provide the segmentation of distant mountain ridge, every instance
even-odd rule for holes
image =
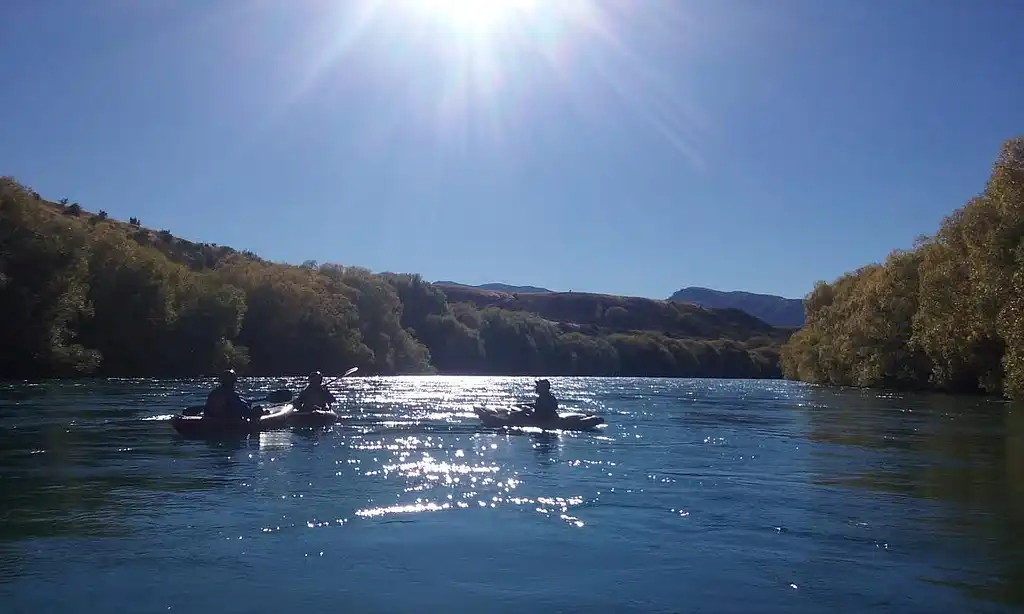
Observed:
[[[700,287],[686,287],[674,293],[667,301],[692,303],[705,308],[732,308],[741,310],[773,326],[786,327],[802,327],[804,323],[804,313],[802,300],[788,298],[780,296],[739,291],[723,291]],[[474,285],[445,280],[432,282],[440,286],[470,288],[509,293],[532,294],[553,294],[557,292],[546,288],[527,285],[514,285],[496,282]]]
[[[699,287],[686,287],[672,294],[668,300],[678,302],[687,302],[710,308],[737,308],[774,326],[787,327],[802,327],[805,319],[802,299],[792,299],[774,295],[760,294],[741,291],[722,291]]]
[[[464,284],[452,281],[435,281],[434,284],[451,286],[476,288],[509,293],[552,293],[553,291],[547,288],[531,286],[519,286],[501,283],[487,283],[479,285],[474,285]]]

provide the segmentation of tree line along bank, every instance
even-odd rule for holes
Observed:
[[[371,374],[447,373],[466,374],[727,377],[781,377],[778,348],[789,334],[735,310],[708,310],[690,304],[592,294],[554,293],[544,298],[443,288],[410,274],[372,273],[362,268],[312,262],[296,265],[269,262],[250,252],[180,239],[167,230],[153,231],[134,218],[127,223],[110,218],[105,212],[90,213],[76,203],[47,201],[10,177],[0,182],[0,320],[3,324],[0,376],[21,378],[93,376],[191,376],[211,374],[230,366],[246,374],[296,374],[316,370],[334,374],[354,365]]]

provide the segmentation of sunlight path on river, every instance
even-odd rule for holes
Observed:
[[[644,612],[707,611],[758,612],[999,611],[999,604],[1024,605],[1023,577],[1024,493],[1017,485],[1024,427],[1002,403],[821,389],[783,381],[552,378],[563,409],[599,413],[609,424],[595,433],[503,431],[483,428],[470,410],[475,405],[505,405],[530,398],[533,378],[352,377],[335,386],[341,420],[330,428],[275,431],[232,442],[189,441],[176,437],[166,420],[183,407],[202,402],[211,382],[126,380],[0,386],[0,603],[6,612],[70,611],[86,602],[100,611],[164,611],[278,612],[285,608],[387,612],[419,610]],[[297,391],[302,379],[247,381],[244,392],[252,399],[287,384]]]

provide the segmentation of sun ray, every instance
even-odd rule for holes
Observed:
[[[536,8],[538,0],[409,0],[413,9],[420,12],[429,19],[434,19],[455,30],[475,36],[487,36],[493,32],[504,28],[510,23],[532,13]]]
[[[693,19],[693,10],[680,4],[618,0],[350,0],[295,0],[306,9],[308,29],[296,42],[305,61],[293,67],[291,80],[277,95],[278,119],[317,96],[315,108],[321,109],[342,95],[362,99],[344,106],[353,110],[373,103],[374,117],[345,138],[365,140],[369,151],[384,153],[403,139],[430,139],[439,150],[471,154],[514,155],[513,149],[528,149],[531,123],[547,113],[568,111],[570,120],[605,131],[650,132],[696,167],[704,166],[709,141],[715,140],[709,119],[702,117],[695,99],[701,94],[689,84],[688,61],[714,32]]]

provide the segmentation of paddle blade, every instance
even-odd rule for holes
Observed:
[[[193,406],[187,407],[183,410],[182,415],[185,416],[200,416],[203,414],[204,406],[200,405],[198,406]]]
[[[266,400],[271,403],[286,403],[292,400],[293,396],[292,390],[284,389],[280,389],[272,392],[267,395]]]

